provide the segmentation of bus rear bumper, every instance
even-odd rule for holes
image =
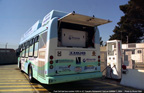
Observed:
[[[95,72],[91,73],[84,73],[80,74],[66,75],[56,76],[48,77],[49,82],[48,83],[48,84],[52,84],[61,83],[75,81],[87,79],[96,78],[102,77],[102,72]]]

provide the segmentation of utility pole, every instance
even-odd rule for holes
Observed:
[[[5,48],[7,49],[8,42],[7,44],[6,42]]]
[[[122,42],[122,30],[121,32],[121,44]]]
[[[127,38],[127,45],[128,43],[128,36],[126,36]]]

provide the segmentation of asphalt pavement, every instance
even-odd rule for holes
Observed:
[[[137,89],[120,85],[119,83],[120,83],[119,81],[103,78],[84,80],[72,82],[58,84],[52,85],[41,84],[41,83],[37,81],[34,83],[30,83],[28,79],[28,76],[24,73],[23,73],[18,69],[16,64],[12,65],[0,65],[0,93],[52,93],[50,92],[59,93],[113,93],[133,93],[142,93],[142,90]]]

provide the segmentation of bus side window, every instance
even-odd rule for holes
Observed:
[[[28,57],[29,49],[29,40],[26,45],[26,51],[25,49],[26,53],[26,57]]]
[[[26,52],[27,46],[27,42],[25,42],[24,45],[24,57],[26,57]]]
[[[20,53],[20,57],[22,57],[22,50]]]
[[[22,52],[22,57],[25,57],[25,48]]]
[[[18,57],[22,57],[22,48],[20,46],[20,56]]]
[[[34,46],[33,41],[34,43],[34,39],[32,39],[31,38],[30,42],[29,46],[30,44],[29,51],[29,57],[33,57]]]
[[[38,48],[39,42],[38,41],[39,37],[38,35],[35,39],[34,52],[34,57],[38,57]]]
[[[27,46],[26,51],[25,57],[28,57],[28,48]]]
[[[23,43],[22,46],[21,57],[24,57],[24,52],[25,48]]]

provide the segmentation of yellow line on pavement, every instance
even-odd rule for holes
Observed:
[[[1,70],[16,70],[14,69],[0,69]]]
[[[6,81],[10,82],[11,81],[27,81],[27,79],[19,80],[21,79],[17,79],[13,80],[2,80],[2,82]]]
[[[0,80],[3,79],[1,80],[6,80],[10,79],[14,80],[17,79],[21,79],[25,80],[25,78],[0,78]]]
[[[1,84],[35,84],[33,83],[0,83]]]
[[[14,73],[1,73],[3,74],[0,73],[1,76],[9,76],[14,77],[12,76],[20,75],[20,73],[16,73],[18,72]]]
[[[1,90],[0,88],[0,92],[12,92],[16,91],[14,92],[19,91],[35,91],[35,90],[35,89],[12,89]],[[48,91],[45,89],[37,89],[36,90],[37,90],[40,91]]]
[[[11,71],[13,72],[6,71],[2,71],[4,72],[0,72],[0,74],[15,74],[20,73],[22,72],[16,71]]]
[[[31,87],[31,85],[21,85],[22,86],[19,85],[17,86],[0,86],[0,88],[5,88],[8,87],[6,88],[18,87]],[[40,87],[43,88],[42,86],[38,85],[32,85],[32,86],[36,87]]]

